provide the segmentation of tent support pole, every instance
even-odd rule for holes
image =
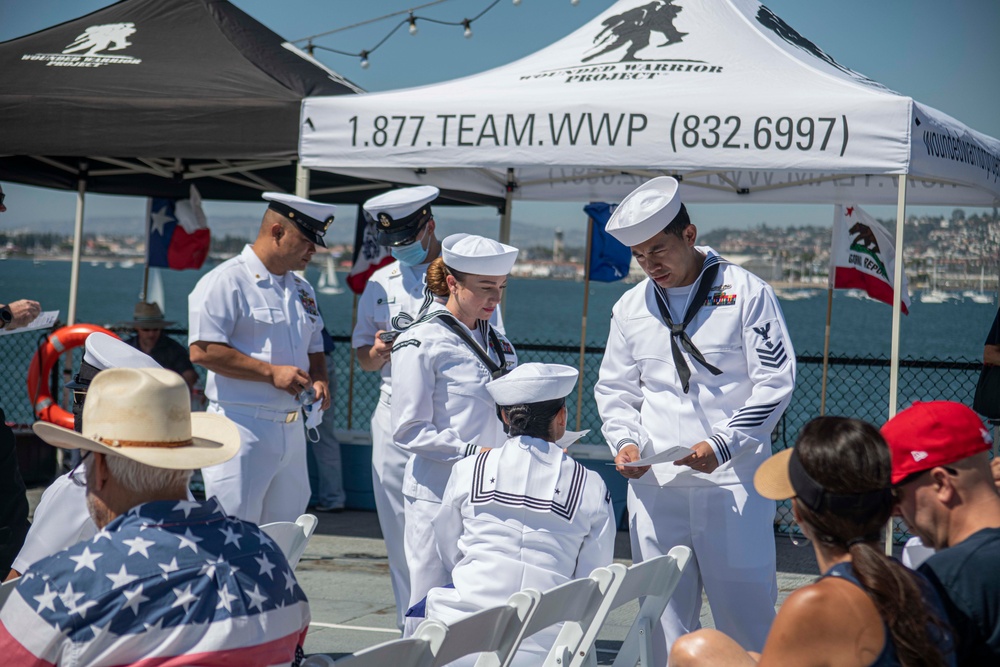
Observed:
[[[347,429],[352,430],[353,414],[353,402],[355,371],[356,348],[351,345],[349,355],[349,372],[348,391],[347,414]],[[357,322],[358,298],[358,294],[354,293],[353,297],[351,327],[351,332],[353,332]]]
[[[87,182],[87,163],[83,162],[80,166],[80,177],[78,181],[78,191],[75,222],[74,227],[74,238],[71,267],[70,290],[67,317],[67,324],[71,325],[76,323],[76,311],[82,248],[82,233],[84,214],[85,195]]]
[[[895,239],[895,253],[894,282],[892,312],[892,331],[890,369],[889,408],[888,415],[890,419],[896,414],[898,407],[898,386],[902,292],[904,266],[903,255],[907,176],[903,174],[899,176],[898,187],[897,216]],[[893,522],[891,518],[886,532],[886,554],[891,556],[893,536]]]
[[[310,182],[310,173],[308,168],[303,166],[300,162],[296,162],[295,195],[307,199],[309,198]]]
[[[583,312],[582,316],[579,365],[579,379],[577,385],[576,431],[581,430],[582,414],[583,389],[585,378],[585,355],[589,298],[589,290],[591,263],[591,252],[594,220],[588,216],[587,221],[587,231],[585,255]]]
[[[511,225],[513,192],[516,186],[514,179],[514,168],[507,168],[507,179],[504,206],[501,217],[499,235],[499,242],[510,245]],[[501,316],[505,315],[506,297],[506,289],[501,297]]]
[[[824,344],[823,362],[821,392],[821,397],[820,416],[824,416],[827,393],[828,372],[831,325],[833,290],[832,281],[828,288],[828,295],[826,317]]]

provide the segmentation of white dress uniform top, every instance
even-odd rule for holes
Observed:
[[[392,354],[393,395],[391,409],[392,437],[397,446],[413,455],[406,464],[403,485],[405,501],[404,549],[410,577],[410,607],[422,600],[430,588],[448,583],[449,573],[437,553],[431,522],[437,511],[454,463],[484,447],[498,447],[506,440],[486,385],[492,379],[491,370],[459,335],[444,322],[446,317],[470,336],[493,363],[511,369],[517,365],[516,352],[507,338],[482,320],[473,332],[452,316],[444,306],[436,303],[428,313],[399,335],[394,344]],[[460,234],[446,238],[442,245],[445,264],[455,270],[482,275],[507,275],[516,257],[516,249],[479,237]],[[475,249],[479,270],[469,271],[470,262],[451,252],[451,246],[465,239],[463,247],[485,242]]]
[[[590,471],[564,453],[560,445],[526,435],[509,438],[502,448],[484,452],[456,463],[433,524],[443,562],[452,572],[453,588],[433,588],[427,595],[426,616],[449,624],[472,612],[504,604],[512,594],[527,587],[544,591],[574,579],[586,577],[596,568],[609,565],[613,559],[616,525],[607,488],[598,473]],[[514,391],[536,393],[540,384],[555,385],[558,396],[528,400],[519,397],[512,405],[564,397],[574,386],[578,372],[570,367],[546,364],[525,364],[505,377],[487,385],[491,389],[509,378],[515,382],[528,378],[529,382]],[[541,664],[560,630],[556,627],[531,637],[520,646],[514,664],[534,667]],[[498,404],[508,402],[491,391]],[[559,377],[546,373],[554,368]]]
[[[209,371],[205,393],[210,402],[207,412],[228,416],[240,429],[242,444],[239,455],[220,465],[203,469],[207,497],[216,496],[228,514],[259,524],[277,521],[294,521],[306,508],[309,496],[304,429],[298,420],[300,407],[293,396],[267,383],[231,378]],[[311,284],[290,270],[281,276],[271,275],[249,244],[241,254],[219,265],[200,279],[189,297],[189,340],[227,344],[247,356],[272,364],[310,369],[308,354],[323,352],[322,323]]]
[[[34,563],[95,535],[97,530],[88,510],[85,485],[76,485],[68,472],[54,480],[43,493],[33,516],[33,521],[22,547],[12,565],[13,570],[23,573]],[[73,382],[66,385],[75,391],[85,391],[94,377],[102,371],[111,368],[162,368],[159,364],[148,355],[115,337],[96,331],[87,337],[81,367]],[[86,474],[86,463],[81,463],[72,474],[82,481]]]
[[[720,258],[710,247],[699,247],[706,259],[700,277],[690,288],[666,289],[672,320],[680,323],[705,271],[719,267],[702,306],[685,330],[698,351],[721,373],[715,375],[686,352],[682,353],[691,373],[689,391],[685,394],[671,351],[670,333],[657,306],[657,285],[648,278],[627,292],[614,307],[608,341],[595,393],[606,439],[615,455],[625,444],[638,444],[643,458],[676,446],[690,447],[707,440],[720,465],[712,474],[669,463],[656,464],[642,478],[630,480],[628,498],[633,559],[638,562],[663,554],[678,543],[692,547],[696,558],[686,570],[661,622],[667,648],[682,634],[698,628],[702,585],[710,602],[716,626],[749,650],[761,650],[773,617],[776,598],[775,555],[772,528],[775,506],[752,489],[753,472],[771,453],[771,434],[790,400],[795,380],[795,356],[774,291],[756,276]],[[625,243],[639,244],[667,226],[660,218],[644,239],[626,238]],[[653,664],[666,664],[666,657],[659,654]]]
[[[386,546],[397,613],[397,626],[402,629],[404,615],[410,600],[409,572],[404,551],[404,500],[402,491],[404,471],[410,455],[392,442],[391,411],[391,360],[380,368],[381,380],[378,402],[371,419],[373,491],[381,530]],[[358,302],[357,321],[352,336],[352,347],[357,348],[372,345],[378,331],[403,331],[435,305],[435,298],[426,285],[427,262],[409,265],[399,260],[377,270],[371,275]],[[419,186],[391,191],[368,200],[363,207],[374,220],[386,213],[394,222],[402,221],[400,228],[405,240],[413,238],[419,231],[420,219],[407,224],[406,218],[429,206],[438,195],[438,189],[431,186]],[[504,332],[498,308],[490,322],[498,332]],[[387,233],[383,240],[388,244],[397,239]]]

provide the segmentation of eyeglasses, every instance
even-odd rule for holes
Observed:
[[[5,200],[5,193],[0,192],[0,205],[3,205]]]
[[[78,487],[86,487],[86,469],[81,467],[81,466],[91,453],[88,449],[82,456],[78,462],[68,474],[69,479]]]

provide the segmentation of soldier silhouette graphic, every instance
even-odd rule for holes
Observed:
[[[582,62],[587,62],[600,56],[628,45],[627,49],[620,62],[642,60],[635,56],[640,51],[649,46],[652,32],[660,32],[668,40],[657,48],[682,41],[687,33],[679,32],[672,23],[682,9],[673,5],[671,0],[656,0],[645,5],[631,9],[620,14],[610,17],[602,22],[605,27],[594,39],[596,45],[602,49],[598,52],[583,58]]]

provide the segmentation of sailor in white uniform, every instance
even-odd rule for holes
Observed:
[[[309,496],[305,435],[300,416],[302,405],[315,400],[326,411],[330,401],[322,335],[323,323],[311,285],[294,272],[304,270],[333,220],[334,206],[279,193],[265,193],[263,197],[270,202],[254,243],[201,278],[189,297],[189,338],[192,362],[208,368],[205,396],[210,400],[207,412],[226,415],[240,428],[242,446],[238,455],[225,463],[203,469],[207,497],[216,496],[228,514],[259,524],[295,520],[306,508]]]
[[[679,543],[693,548],[694,556],[663,617],[653,664],[666,664],[666,650],[679,635],[698,629],[703,586],[717,627],[749,650],[761,651],[772,620],[777,593],[773,534],[774,502],[761,497],[751,485],[755,469],[771,455],[771,434],[791,398],[795,380],[795,356],[776,297],[765,281],[719,257],[711,248],[695,246],[697,232],[677,194],[678,181],[663,176],[647,182],[624,199],[607,224],[607,231],[629,247],[649,277],[626,293],[614,307],[607,346],[595,392],[605,435],[623,475],[630,478],[628,501],[633,560],[639,562],[665,553]],[[649,467],[625,468],[620,464],[657,455],[667,458]]]
[[[359,364],[363,370],[381,372],[379,401],[371,418],[373,489],[380,526],[386,546],[397,613],[397,626],[401,629],[410,598],[409,575],[403,544],[404,522],[403,475],[410,454],[393,444],[391,426],[391,342],[398,333],[427,313],[435,303],[435,295],[427,288],[425,277],[429,264],[440,256],[441,245],[435,234],[436,224],[431,206],[440,191],[434,186],[418,186],[394,190],[369,199],[362,208],[375,222],[377,243],[388,247],[396,261],[375,271],[370,277],[358,303],[357,322],[352,335],[352,346],[356,348]],[[490,321],[499,332],[503,332],[499,308]]]
[[[571,367],[554,364],[527,363],[487,385],[510,435],[503,446],[459,461],[454,467],[433,526],[442,559],[452,574],[453,588],[434,588],[427,594],[426,617],[449,624],[470,613],[504,604],[511,595],[525,587],[545,591],[574,579],[587,577],[594,569],[612,564],[616,527],[608,490],[598,473],[590,471],[564,453],[562,439],[566,432],[567,412],[564,398],[573,391],[579,371]],[[555,626],[524,641],[513,664],[533,667],[542,664],[560,629]],[[470,656],[471,665],[478,656]]]
[[[518,253],[517,249],[476,235],[455,234],[442,241],[442,256],[433,262],[427,271],[427,284],[435,295],[448,298],[445,304],[438,303],[396,338],[392,352],[393,393],[391,415],[394,443],[413,455],[407,463],[404,476],[405,518],[404,549],[409,570],[411,607],[423,599],[430,588],[449,582],[449,571],[438,556],[431,522],[437,511],[454,463],[485,448],[498,447],[505,441],[502,426],[485,385],[515,367],[518,359],[510,342],[489,324]],[[404,634],[417,626],[408,617]]]
[[[43,493],[34,514],[33,521],[20,551],[14,561],[8,578],[19,576],[37,561],[94,536],[97,530],[88,510],[85,485],[86,459],[82,459],[73,470],[55,479]],[[99,372],[111,368],[162,368],[159,364],[148,355],[115,337],[100,332],[90,333],[85,342],[85,351],[78,373],[66,387],[73,391],[74,430],[82,433],[82,416],[87,390],[92,380]]]

